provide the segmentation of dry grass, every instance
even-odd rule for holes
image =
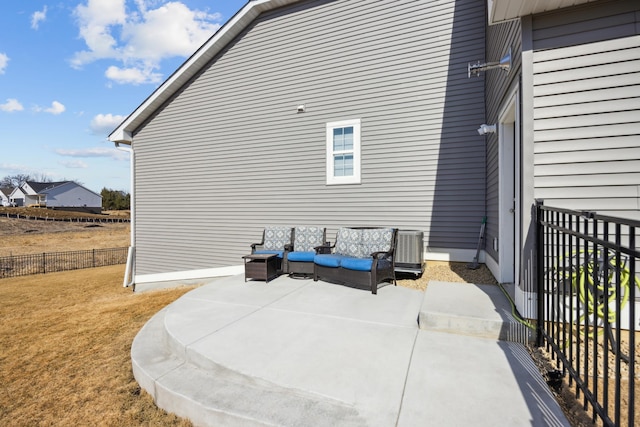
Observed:
[[[143,393],[131,374],[130,349],[133,338],[151,316],[192,288],[185,287],[173,290],[135,294],[121,286],[124,266],[111,267],[0,280],[0,421],[0,425],[99,425],[106,426],[139,425],[172,425],[185,426],[191,424],[157,408],[148,394]]]
[[[0,239],[0,256],[6,256],[50,252],[72,251],[105,248],[128,247],[130,242],[129,231],[129,224],[122,223],[106,224],[88,228],[86,224],[52,223],[45,224],[40,222],[14,219],[0,219],[0,236],[13,229],[14,233]],[[26,225],[31,232],[20,232],[15,230],[18,227],[23,229]]]

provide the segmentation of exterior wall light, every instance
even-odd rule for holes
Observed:
[[[477,130],[477,131],[479,135],[484,135],[497,132],[496,131],[496,125],[492,125],[482,124]]]

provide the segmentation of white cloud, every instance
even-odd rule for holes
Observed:
[[[92,120],[90,125],[91,129],[94,134],[105,134],[110,132],[118,126],[127,117],[123,115],[101,114],[97,114]]]
[[[31,19],[31,28],[35,30],[37,30],[39,27],[40,22],[46,21],[47,6],[45,5],[42,11],[37,11],[32,14]]]
[[[0,104],[0,110],[6,112],[22,111],[24,108],[20,102],[18,100],[14,99],[7,99],[7,102],[3,104]]]
[[[60,114],[66,110],[64,109],[66,109],[64,105],[57,101],[53,101],[51,107],[45,109],[44,111],[48,113],[50,113],[56,115]]]
[[[20,164],[10,163],[0,163],[0,176],[4,176],[20,174],[31,175],[29,176],[41,178],[42,177],[48,178],[54,180],[60,180],[62,177],[48,171],[41,169],[34,169],[33,167]]]
[[[66,109],[64,105],[57,101],[53,101],[51,107],[43,107],[37,106],[33,107],[33,111],[38,112],[42,112],[49,113],[54,115],[58,115],[64,112]]]
[[[185,57],[190,55],[206,41],[220,26],[221,16],[191,9],[179,1],[164,2],[154,10],[147,7],[157,3],[143,0],[135,0],[133,10],[127,10],[128,3],[124,0],[87,0],[86,4],[78,5],[75,10],[80,35],[89,49],[75,53],[71,61],[73,67],[80,68],[84,65],[100,59],[107,59],[119,61],[121,66],[110,66],[105,73],[108,79],[120,84],[158,83],[162,77],[158,72],[162,59],[178,56]]]
[[[4,73],[9,61],[9,57],[5,54],[4,53],[0,53],[0,74],[4,74]]]
[[[58,149],[54,150],[56,154],[67,157],[82,158],[111,158],[117,160],[127,160],[129,157],[128,153],[122,151],[115,148],[99,147],[93,147],[95,148],[81,149]]]
[[[70,160],[68,161],[59,161],[58,163],[63,166],[69,168],[80,169],[84,169],[88,168],[88,164],[85,162],[81,160]]]
[[[121,84],[130,84],[137,85],[145,83],[159,83],[162,79],[162,75],[158,73],[154,73],[152,69],[140,68],[121,68],[114,66],[110,66],[105,73],[106,77],[116,83]]]
[[[80,36],[85,42],[89,50],[76,53],[75,57],[72,61],[72,65],[76,67],[80,67],[85,64],[101,58],[115,58],[119,56],[116,48],[117,42],[111,34],[112,26],[122,26],[126,21],[125,4],[125,0],[88,0],[86,5],[80,4],[75,9],[74,13],[78,21]]]
[[[139,22],[131,23],[123,28],[123,39],[128,42],[125,52],[128,57],[154,61],[159,61],[165,57],[180,56],[189,56],[199,47],[218,29],[220,25],[209,22],[221,20],[220,15],[191,10],[181,2],[170,2],[154,10],[144,11]]]
[[[0,175],[5,176],[5,175],[22,174],[28,174],[33,171],[26,166],[21,164],[9,163],[0,163]]]

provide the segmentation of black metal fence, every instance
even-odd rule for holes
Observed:
[[[636,413],[636,392],[640,384],[639,378],[640,370],[638,358],[638,316],[637,309],[640,293],[638,235],[640,222],[599,215],[593,212],[580,212],[549,207],[537,202],[538,298],[537,345],[546,347],[556,361],[558,369],[563,375],[569,375],[569,382],[578,399],[582,399],[584,408],[590,411],[594,421],[599,420],[604,426],[640,426],[640,419]]]
[[[122,264],[126,263],[128,251],[127,247],[119,248],[97,249],[80,251],[57,252],[22,255],[0,257],[0,278],[5,278],[64,271],[113,265]]]

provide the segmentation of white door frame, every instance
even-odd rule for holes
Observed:
[[[505,104],[499,115],[498,138],[499,185],[498,218],[499,224],[498,245],[499,283],[518,283],[519,278],[521,233],[520,204],[520,110],[519,88],[517,85],[509,95]]]

